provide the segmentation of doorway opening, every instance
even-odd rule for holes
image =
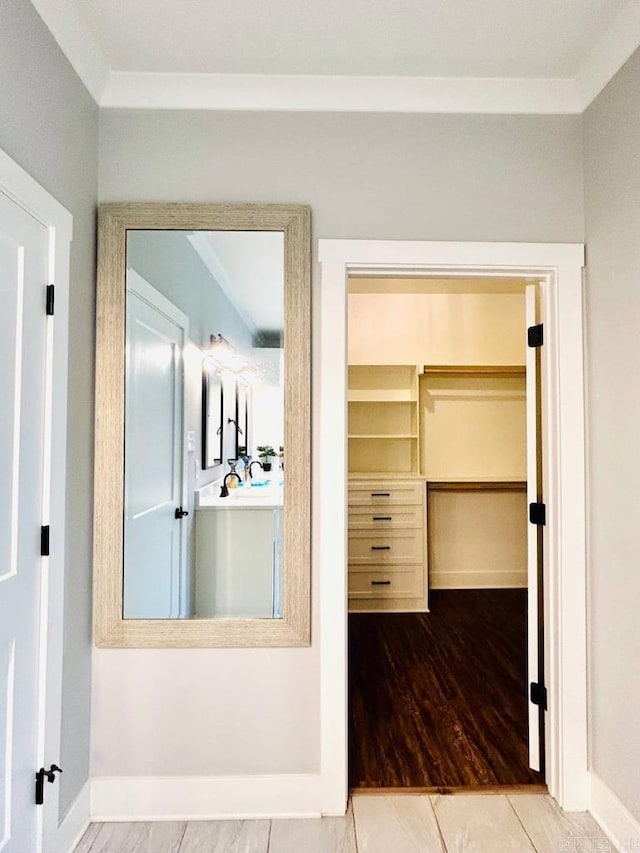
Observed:
[[[540,683],[542,622],[538,601],[542,583],[541,548],[535,525],[529,547],[527,492],[537,501],[542,497],[538,383],[535,357],[528,357],[527,330],[539,321],[538,283],[531,279],[499,277],[377,276],[355,274],[348,278],[348,439],[349,785],[357,790],[402,789],[446,790],[527,785],[544,788],[543,723],[539,705],[532,706],[529,683]]]
[[[316,541],[320,607],[321,729],[321,809],[323,814],[344,814],[348,793],[348,681],[347,652],[348,428],[347,287],[349,275],[364,274],[391,276],[489,277],[530,278],[540,283],[545,332],[540,367],[542,399],[546,525],[542,528],[544,545],[544,678],[547,695],[544,753],[546,783],[552,796],[564,810],[585,810],[589,801],[589,778],[587,762],[586,591],[585,516],[583,303],[582,284],[585,246],[575,244],[479,243],[381,240],[319,240],[322,281],[320,292],[319,369],[315,393],[317,418]],[[385,318],[380,317],[375,331],[384,325]]]

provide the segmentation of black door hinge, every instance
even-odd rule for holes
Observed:
[[[542,708],[543,710],[547,710],[547,688],[541,683],[532,682],[530,685],[530,699],[532,703]]]
[[[544,503],[538,502],[529,504],[529,520],[531,524],[538,525],[546,525],[546,507]]]
[[[43,767],[35,773],[35,805],[43,805],[44,801],[44,782],[46,778],[49,783],[53,783],[55,780],[55,774],[63,772],[61,768],[54,764],[53,763],[48,771]]]
[[[542,347],[543,343],[543,324],[538,324],[528,328],[527,333],[527,338],[528,346],[532,348]]]
[[[46,315],[50,316],[54,316],[54,309],[55,289],[53,284],[49,284],[46,288]]]
[[[41,528],[41,556],[50,556],[50,525],[43,525]]]

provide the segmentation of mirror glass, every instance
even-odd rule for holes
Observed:
[[[281,536],[284,489],[284,234],[277,231],[218,231],[128,230],[126,234],[126,293],[124,539],[123,612],[124,619],[277,618],[282,617]]]
[[[223,455],[223,426],[224,396],[222,378],[209,358],[205,357],[202,364],[202,465],[203,469],[209,469],[222,463]]]

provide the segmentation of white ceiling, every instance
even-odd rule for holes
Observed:
[[[99,0],[75,0],[112,68],[117,71],[249,74],[472,77],[573,77],[601,34],[625,4],[625,0],[399,0],[268,0]]]
[[[378,109],[387,111],[580,112],[640,44],[640,0],[316,0],[312,4],[294,0],[59,0],[31,0],[98,101],[106,106],[187,107],[257,109]]]

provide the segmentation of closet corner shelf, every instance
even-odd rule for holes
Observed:
[[[408,472],[386,471],[375,472],[351,471],[348,478],[355,481],[382,480],[409,480],[424,481],[424,477],[415,471]]]
[[[350,434],[347,436],[351,439],[417,439],[418,435],[414,433],[400,433],[394,434],[386,433],[384,434]]]
[[[424,365],[423,371],[423,375],[434,376],[494,376],[498,377],[517,376],[523,376],[527,373],[525,365]]]
[[[408,391],[400,390],[374,391],[368,391],[350,390],[348,393],[348,403],[417,403],[417,398]]]
[[[463,478],[455,477],[431,477],[425,474],[427,488],[432,491],[526,491],[527,485],[526,479],[505,477],[467,477]]]

